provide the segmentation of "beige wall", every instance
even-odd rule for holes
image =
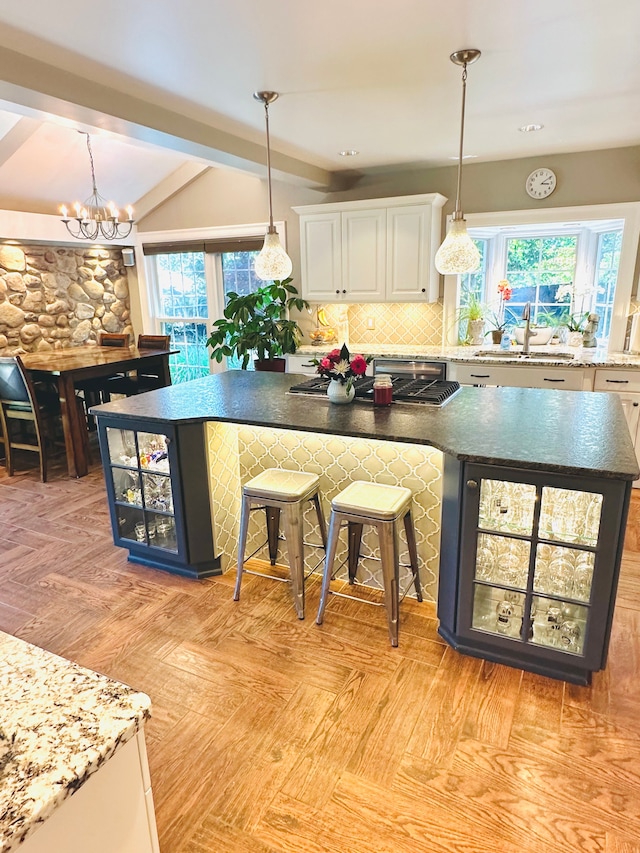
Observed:
[[[469,213],[508,210],[533,209],[634,201],[640,201],[640,146],[623,148],[553,155],[483,163],[465,162],[463,172],[463,209]],[[139,231],[242,224],[265,221],[268,207],[266,181],[238,172],[213,168],[139,222]],[[328,194],[280,182],[273,182],[274,218],[287,222],[287,245],[296,270],[300,269],[298,216],[291,210],[292,206],[317,203],[438,192],[450,199],[443,209],[443,216],[453,211],[455,200],[456,166],[432,169],[420,168],[369,172],[350,190]],[[549,198],[539,201],[531,199],[524,190],[526,177],[539,166],[551,167],[558,177],[557,189]]]
[[[268,200],[266,180],[235,171],[219,169],[211,169],[137,223],[139,233],[144,240],[144,231],[150,231],[264,223],[268,220]],[[321,203],[326,199],[325,195],[316,191],[274,180],[272,193],[274,220],[286,222],[287,240],[287,249],[292,259],[294,282],[299,286],[300,257],[298,216],[291,210],[292,206]]]

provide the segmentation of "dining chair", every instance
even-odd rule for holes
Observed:
[[[102,402],[108,402],[109,398],[107,388],[109,380],[115,378],[122,378],[126,375],[120,372],[111,377],[100,377],[83,380],[76,382],[76,389],[82,393],[87,411],[92,405],[96,405]],[[130,345],[130,335],[125,333],[106,333],[102,332],[98,339],[98,345],[119,348],[128,348]]]
[[[20,357],[0,357],[0,416],[1,440],[4,446],[7,475],[14,476],[14,450],[22,450],[39,453],[41,482],[47,482],[48,446],[54,442],[54,417],[60,414],[58,395],[48,396],[46,400],[39,400],[30,375],[25,369]],[[33,435],[29,435],[27,423],[33,424]]]
[[[98,344],[102,346],[119,347],[126,348],[130,346],[130,335],[123,333],[101,333],[98,340]]]
[[[164,376],[160,375],[159,368],[145,366],[138,369],[135,374],[130,374],[124,377],[113,377],[107,384],[107,390],[111,393],[123,394],[127,396],[133,396],[137,394],[163,387],[165,383]],[[168,350],[170,346],[170,335],[153,335],[139,334],[137,344],[139,350]]]

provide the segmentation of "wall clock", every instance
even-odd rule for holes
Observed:
[[[527,177],[525,185],[526,191],[531,198],[538,199],[542,199],[548,197],[554,190],[556,186],[556,175],[551,169],[545,168],[540,168],[535,170]]]

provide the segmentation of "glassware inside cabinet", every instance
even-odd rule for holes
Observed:
[[[511,590],[480,584],[475,584],[473,605],[472,626],[475,629],[513,638],[520,639],[522,634],[522,626],[525,604],[525,594]]]
[[[107,427],[106,431],[109,454],[110,461],[115,464],[134,468],[138,468],[138,461],[137,457],[134,431]]]
[[[149,545],[171,551],[177,552],[177,541],[175,521],[173,517],[165,515],[153,513],[147,513],[147,531],[149,539]]]
[[[538,596],[533,596],[531,609],[533,628],[533,635],[530,640],[532,644],[558,649],[562,651],[581,655],[584,647],[588,610],[585,606]]]
[[[158,510],[164,512],[173,513],[174,511],[171,482],[169,475],[153,474],[143,471],[142,474],[142,479],[144,494],[144,504],[147,509]]]
[[[483,479],[481,485],[479,511],[479,527],[489,530],[517,533],[523,535],[531,535],[533,527],[533,519],[536,496],[536,487],[532,484]]]
[[[590,601],[595,560],[595,556],[593,552],[542,543],[537,545],[534,580],[534,591],[564,598],[568,598],[586,602]]]
[[[167,436],[163,434],[140,432],[138,434],[138,451],[141,468],[156,471],[167,473],[169,472],[169,464],[167,442]]]
[[[526,589],[529,569],[530,551],[531,545],[529,541],[483,533],[479,533],[477,539],[475,575],[476,579],[496,584]]]
[[[142,496],[139,471],[121,467],[112,467],[111,471],[114,487],[115,499],[117,501],[140,507],[142,507]]]
[[[124,506],[116,504],[116,514],[118,529],[118,533],[121,538],[144,544],[147,543],[146,525],[143,510],[135,507]]]
[[[599,532],[603,498],[602,494],[549,487],[544,487],[542,491],[542,500],[539,527],[539,535],[544,538],[593,546],[597,544]]]

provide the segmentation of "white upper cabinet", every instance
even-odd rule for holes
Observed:
[[[433,259],[441,238],[441,209],[447,199],[439,194],[422,195],[299,207],[293,209],[300,215],[302,295],[312,302],[400,302],[432,302],[438,299],[439,279]]]

